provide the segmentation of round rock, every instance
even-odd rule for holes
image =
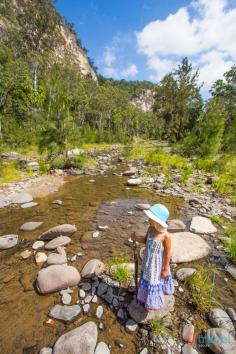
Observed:
[[[139,178],[135,178],[133,179],[128,179],[127,184],[127,185],[132,186],[138,186],[142,184],[142,180]]]
[[[105,264],[99,260],[97,259],[93,259],[86,263],[86,264],[83,269],[81,273],[81,276],[85,278],[92,278],[92,277],[101,275],[105,270]]]
[[[56,304],[51,310],[50,309],[49,316],[53,318],[67,323],[72,321],[78,318],[81,312],[81,307],[78,305],[66,306],[68,305],[60,305]]]
[[[39,236],[39,239],[44,240],[51,240],[57,237],[62,236],[72,236],[77,230],[78,229],[74,226],[76,225],[67,224],[64,224],[51,228]]]
[[[56,253],[52,253],[48,255],[47,262],[48,265],[62,264],[66,264],[67,262],[67,258],[63,255]]]
[[[40,248],[44,247],[44,241],[38,241],[34,242],[34,244],[32,246],[33,249],[36,250]]]
[[[45,249],[47,250],[51,250],[55,249],[60,246],[64,246],[70,243],[71,242],[71,238],[66,236],[60,236],[50,241],[45,245]]]
[[[131,332],[135,332],[138,328],[138,324],[134,321],[130,319],[126,322],[126,323],[125,327],[127,331]]]
[[[39,353],[40,354],[52,354],[52,348],[46,347],[45,347],[41,349]]]
[[[195,232],[201,234],[210,234],[217,233],[217,231],[216,227],[212,224],[211,220],[205,217],[199,216],[194,216],[192,219],[190,227],[190,231]]]
[[[47,261],[47,256],[46,254],[42,252],[38,252],[37,254],[36,252],[35,259],[36,263],[38,264],[43,263]]]
[[[0,237],[0,250],[3,250],[11,248],[15,246],[18,242],[18,235],[11,234],[9,235],[5,235]]]
[[[24,223],[20,228],[20,230],[25,231],[32,231],[40,227],[43,223],[44,222],[26,222],[28,223]]]
[[[80,275],[76,268],[71,266],[63,265],[52,265],[48,267],[41,269],[38,273],[36,285],[39,292],[43,294],[54,292],[58,290],[64,289],[69,287],[78,285],[80,279]]]

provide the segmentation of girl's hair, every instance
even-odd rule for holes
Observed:
[[[159,222],[154,221],[154,226],[157,231],[162,231],[163,229],[163,231],[167,229],[158,223]]]

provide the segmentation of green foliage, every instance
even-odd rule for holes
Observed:
[[[211,221],[212,221],[217,224],[220,225],[222,225],[223,221],[223,218],[222,217],[218,215],[215,215],[211,217]]]
[[[184,168],[181,171],[180,185],[183,187],[186,186],[187,183],[194,170],[192,166],[188,166]]]
[[[150,321],[150,325],[152,332],[156,335],[162,335],[166,333],[166,329],[163,323],[163,319],[153,319]]]
[[[173,168],[183,168],[187,165],[188,161],[188,160],[178,155],[171,154],[171,155],[165,152],[158,148],[159,149],[157,149],[149,154],[146,158],[146,160],[152,164],[157,165]]]
[[[229,242],[226,243],[226,251],[228,254],[231,260],[235,263],[236,263],[236,225],[231,225],[225,230],[225,234],[228,238],[229,236]]]
[[[82,155],[70,156],[72,157],[67,157],[63,155],[58,156],[51,161],[50,166],[51,169],[59,169],[76,168],[80,169],[80,168],[84,167],[84,166],[86,162],[85,156],[81,154]]]
[[[17,161],[12,161],[8,163],[3,163],[0,167],[0,185],[6,183],[19,180],[22,178],[22,174],[17,164]]]

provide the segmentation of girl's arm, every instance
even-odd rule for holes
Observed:
[[[164,248],[164,254],[163,265],[162,272],[161,274],[164,279],[168,274],[169,272],[169,267],[171,256],[171,238],[169,234],[167,232],[164,237],[164,242],[163,240]]]
[[[145,236],[137,236],[134,231],[134,233],[133,233],[131,237],[133,241],[134,240],[138,242],[138,243],[142,243],[146,244],[147,236],[147,235],[149,231],[150,227],[149,227]]]

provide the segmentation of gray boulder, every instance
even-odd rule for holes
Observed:
[[[172,219],[167,222],[168,226],[168,231],[174,232],[172,231],[184,231],[186,228],[186,226],[183,221],[182,221],[178,219]]]
[[[73,354],[94,354],[95,349],[97,341],[98,332],[97,330],[97,326],[94,322],[90,321],[66,333],[59,338],[55,344],[53,348],[53,354],[64,354],[68,353]]]
[[[0,250],[3,250],[11,248],[15,246],[18,242],[18,235],[11,234],[9,235],[5,235],[0,237]]]
[[[211,328],[206,331],[206,345],[216,354],[236,354],[236,342],[234,338],[226,329],[220,328]]]
[[[77,230],[78,229],[74,226],[76,225],[66,224],[62,224],[64,225],[61,225],[51,228],[39,236],[39,239],[44,240],[51,240],[57,237],[62,236],[72,236]]]
[[[38,273],[36,284],[37,288],[40,293],[45,294],[57,291],[72,286],[77,286],[81,278],[79,273],[75,267],[64,265],[52,265],[48,267],[41,269]]]
[[[22,193],[17,193],[10,196],[10,202],[14,204],[23,204],[32,202],[33,198],[32,197],[29,193],[25,192],[20,192]]]
[[[49,315],[51,317],[55,319],[59,320],[63,322],[69,323],[78,318],[81,312],[81,307],[78,305],[66,306],[68,305],[61,305],[57,304],[50,310]]]
[[[67,258],[63,255],[56,253],[51,253],[47,258],[47,264],[50,265],[64,264],[67,263]]]
[[[45,245],[45,249],[47,250],[51,250],[55,249],[60,246],[64,246],[70,243],[71,241],[70,237],[64,236],[60,236],[50,241]]]
[[[211,310],[209,314],[209,318],[213,326],[223,328],[230,332],[232,334],[234,331],[234,327],[233,323],[230,318],[228,314],[223,310],[219,308],[214,308],[216,309]]]
[[[26,222],[28,223],[24,223],[20,228],[20,230],[25,231],[32,231],[40,227],[43,223],[44,222]]]
[[[199,216],[194,216],[192,219],[190,227],[190,231],[195,232],[201,234],[210,234],[217,233],[217,231],[216,227],[212,224],[211,220],[205,217]]]
[[[135,299],[129,304],[128,309],[130,315],[132,319],[139,323],[145,324],[146,323],[153,319],[160,319],[167,315],[168,313],[173,311],[174,309],[174,304],[175,300],[173,295],[165,295],[165,304],[163,308],[162,309],[155,312],[147,312],[141,304],[137,303]]]
[[[105,264],[99,260],[97,259],[93,259],[86,263],[81,272],[81,276],[85,278],[92,278],[92,277],[101,275],[105,270]]]

